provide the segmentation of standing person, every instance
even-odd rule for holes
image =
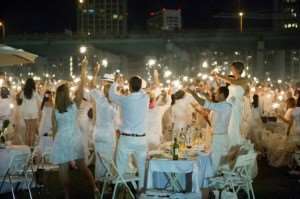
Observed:
[[[38,120],[39,116],[40,98],[36,92],[36,85],[33,79],[32,78],[28,78],[26,82],[22,92],[20,96],[22,100],[21,110],[23,118],[25,122],[26,128],[25,138],[26,140],[26,144],[31,147],[33,146],[35,141],[35,137],[38,132]]]
[[[110,161],[114,160],[115,140],[116,124],[117,110],[113,106],[109,97],[108,94],[111,84],[106,84],[103,89],[103,93],[97,90],[93,90],[91,94],[92,95],[93,113],[94,132],[95,148],[96,152],[99,152],[106,160]],[[95,174],[96,180],[100,180],[106,175],[105,167],[96,159]]]
[[[229,144],[231,146],[238,145],[242,144],[243,140],[241,133],[241,125],[243,106],[243,98],[248,88],[248,84],[247,86],[248,81],[244,78],[241,76],[244,70],[244,64],[240,62],[234,62],[231,66],[231,71],[233,75],[233,77],[232,78],[223,76],[218,74],[215,75],[216,78],[224,81],[229,84],[230,84],[228,88],[229,90],[228,102],[232,104],[232,112],[228,128]]]
[[[228,144],[229,144],[228,135],[228,128],[231,116],[232,109],[232,105],[228,102],[226,100],[229,94],[229,91],[227,87],[220,87],[217,92],[215,96],[216,103],[200,98],[194,91],[190,91],[192,95],[199,104],[205,108],[212,111],[212,120],[211,122],[213,134],[211,151],[213,167],[215,173],[217,172],[222,156],[227,155],[229,149]]]
[[[10,121],[11,115],[12,114],[11,107],[10,108],[11,103],[12,103],[10,98],[9,97],[9,92],[8,88],[4,87],[1,87],[0,96],[1,94],[0,101],[0,129],[4,128],[3,127],[3,123],[6,121]]]
[[[117,111],[114,106],[113,106],[109,97],[109,90],[113,81],[106,80],[102,90],[96,88],[96,81],[101,65],[97,64],[94,69],[94,77],[92,83],[93,88],[90,93],[93,113],[93,118],[92,122],[94,127],[93,131],[93,135],[95,144],[95,150],[100,153],[102,157],[109,161],[114,160],[115,142],[116,121],[117,115]],[[109,167],[109,165],[103,165],[98,158],[96,158],[95,173],[95,177],[97,181],[101,181],[105,175],[107,171],[106,171],[104,166]]]
[[[41,106],[41,118],[39,126],[39,149],[41,153],[42,154],[46,153],[50,149],[51,149],[53,144],[52,131],[52,124],[51,120],[53,111],[53,104],[52,95],[51,91],[47,90],[44,95],[44,97]]]
[[[117,149],[117,165],[119,172],[123,175],[126,171],[128,163],[128,158],[129,154],[133,154],[137,164],[139,176],[139,186],[140,192],[144,187],[145,165],[147,153],[147,143],[145,135],[146,131],[146,118],[148,110],[149,101],[149,97],[145,92],[141,90],[142,84],[142,79],[137,76],[133,76],[129,81],[130,94],[126,96],[122,96],[116,93],[117,86],[116,82],[112,85],[109,91],[109,96],[112,101],[120,106],[121,110],[121,119],[120,136]],[[121,83],[119,77],[117,77],[117,83]]]
[[[290,135],[294,137],[294,139],[298,146],[299,149],[300,147],[300,96],[299,96],[297,101],[296,106],[293,110],[292,114],[291,115],[291,122],[290,126],[292,126],[288,129],[291,129],[290,132],[288,132]]]
[[[51,158],[53,163],[59,165],[59,171],[60,177],[64,187],[65,193],[65,198],[68,199],[70,198],[69,191],[70,193],[69,165],[71,162],[75,162],[77,167],[81,170],[89,181],[90,185],[94,189],[95,193],[99,193],[98,188],[97,188],[93,177],[90,171],[86,165],[84,161],[84,151],[82,139],[82,135],[79,128],[77,120],[78,114],[78,108],[80,104],[82,98],[83,86],[85,82],[85,76],[86,72],[87,62],[84,60],[82,64],[81,80],[81,84],[79,88],[79,93],[80,99],[75,100],[78,103],[73,103],[71,99],[70,100],[69,88],[67,84],[64,84],[58,87],[56,91],[55,104],[55,109],[52,115],[52,121],[53,131],[55,135],[53,147],[52,157]]]
[[[157,149],[163,138],[162,129],[162,120],[163,116],[166,111],[171,105],[171,99],[170,92],[163,91],[161,95],[159,97],[155,98],[155,96],[152,96],[152,103],[150,103],[149,108],[147,124],[147,131],[146,135],[148,144],[150,150],[153,149]]]
[[[193,112],[194,110],[190,103],[194,102],[194,101],[190,94],[182,90],[180,90],[173,94],[172,99],[172,104],[171,108],[172,114],[172,125],[173,129],[172,136],[172,140],[180,135],[180,133],[186,132],[187,127],[192,125],[193,117]]]

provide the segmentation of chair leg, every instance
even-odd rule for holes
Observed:
[[[27,175],[25,172],[25,182],[29,193],[30,199],[34,199],[32,197],[32,195],[29,183],[28,182]]]
[[[115,195],[118,187],[118,183],[116,183],[114,189],[112,199],[115,199]]]
[[[133,199],[135,199],[135,197],[130,189],[130,188],[126,182],[124,183],[129,192],[129,193],[132,198]]]
[[[256,199],[255,198],[253,187],[251,183],[250,185],[250,189],[252,197],[252,199]]]
[[[104,182],[101,193],[101,199],[103,199],[106,186],[107,182],[105,180]]]
[[[7,172],[4,176],[0,186],[0,194],[2,189],[2,188],[5,182],[7,176]]]
[[[13,197],[13,199],[17,199],[15,197],[14,188],[12,183],[11,178],[9,175],[8,177],[11,188],[11,192]]]

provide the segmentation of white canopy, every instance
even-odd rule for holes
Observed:
[[[34,63],[36,58],[39,56],[34,54],[27,52],[21,49],[16,49],[9,46],[3,45],[0,44],[0,66],[8,66],[21,64],[25,64]]]

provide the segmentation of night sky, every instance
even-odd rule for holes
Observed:
[[[228,13],[230,14],[238,12],[240,3],[241,10],[251,13],[270,13],[272,9],[272,0],[239,0],[226,0],[128,0],[128,23],[129,31],[140,30],[146,30],[146,22],[149,12],[158,10],[164,8],[173,8],[182,10],[183,24],[184,29],[196,29],[209,27],[213,20],[213,16],[223,13]],[[43,33],[47,32],[52,33],[63,32],[65,29],[76,30],[76,0],[1,0],[0,13],[0,19],[6,23],[7,32],[10,34],[29,33]]]

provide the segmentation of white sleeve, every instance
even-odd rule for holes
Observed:
[[[119,105],[120,105],[125,97],[125,96],[118,95],[116,90],[117,84],[115,83],[113,83],[109,91],[109,96],[112,101],[113,102]]]
[[[223,110],[223,106],[222,103],[217,103],[211,102],[207,100],[205,100],[204,108],[206,108],[210,110],[217,111],[221,111]]]

